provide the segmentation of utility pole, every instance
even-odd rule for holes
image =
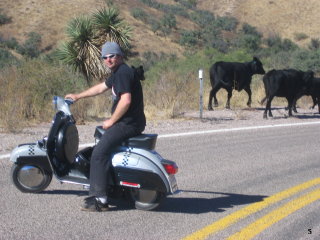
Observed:
[[[200,83],[199,96],[200,96],[199,98],[200,118],[201,120],[203,116],[203,69],[199,69],[199,79]]]

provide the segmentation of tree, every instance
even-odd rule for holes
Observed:
[[[67,34],[70,40],[62,44],[62,45],[57,52],[58,58],[65,63],[74,67],[74,69],[83,73],[87,80],[88,84],[94,79],[102,80],[109,72],[102,62],[100,54],[101,46],[107,41],[116,41],[126,52],[130,46],[129,42],[130,38],[131,28],[127,25],[124,22],[119,16],[119,11],[113,7],[100,9],[90,17],[83,16],[74,18],[67,26]]]

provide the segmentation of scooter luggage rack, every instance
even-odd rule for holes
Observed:
[[[121,143],[121,146],[131,147],[145,149],[150,150],[154,150],[156,145],[157,137],[159,135],[155,134],[140,134],[140,135],[130,138],[126,140]],[[105,131],[106,130],[101,127],[103,126],[97,126],[95,131],[94,136],[96,140],[96,142],[98,142],[104,133]]]

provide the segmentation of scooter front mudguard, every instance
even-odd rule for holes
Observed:
[[[20,164],[37,165],[42,167],[46,170],[50,172],[52,172],[52,170],[49,162],[47,156],[46,151],[38,146],[38,144],[34,143],[28,143],[26,144],[22,144],[16,147],[12,152],[10,156],[10,161],[16,164]]]

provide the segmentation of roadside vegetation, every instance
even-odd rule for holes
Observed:
[[[137,56],[131,53],[131,44],[130,40],[131,28],[129,24],[125,23],[116,7],[109,3],[104,10],[99,10],[91,15],[78,17],[72,20],[67,27],[68,31],[69,41],[64,42],[58,49],[41,49],[41,36],[35,32],[30,32],[26,41],[21,43],[14,38],[6,39],[0,36],[0,126],[3,130],[18,131],[23,127],[43,121],[50,121],[53,113],[51,101],[54,95],[64,96],[66,93],[79,91],[103,79],[109,73],[100,62],[99,49],[106,40],[113,40],[119,42],[126,51],[128,56],[127,62],[131,65],[144,65],[146,80],[142,82],[144,90],[146,115],[150,119],[179,117],[185,111],[193,111],[199,109],[199,89],[198,72],[200,68],[204,69],[205,90],[204,95],[204,108],[206,109],[210,87],[209,78],[209,68],[215,61],[235,61],[240,62],[251,61],[253,56],[258,56],[263,63],[266,71],[271,69],[294,68],[305,71],[310,69],[316,73],[320,72],[320,39],[311,39],[307,48],[302,48],[288,39],[282,39],[276,35],[265,38],[256,28],[248,24],[240,24],[234,17],[218,17],[207,11],[198,11],[195,0],[177,0],[175,5],[161,4],[154,0],[140,0],[144,5],[165,12],[159,19],[140,8],[133,8],[130,15],[144,22],[154,33],[166,36],[170,36],[185,49],[183,57],[152,52],[145,52]],[[88,99],[79,102],[73,106],[78,122],[90,120],[108,115],[111,103],[111,98],[107,95],[98,98]],[[253,107],[259,106],[258,102],[265,96],[261,76],[255,76],[252,81],[253,101]],[[231,103],[231,108],[246,108],[246,95],[235,91]],[[179,29],[176,15],[194,23],[194,29]],[[12,19],[0,10],[0,25],[9,23]],[[225,107],[226,95],[224,91],[220,91],[218,95],[220,107]],[[297,40],[309,38],[305,34],[300,33],[295,36]]]

